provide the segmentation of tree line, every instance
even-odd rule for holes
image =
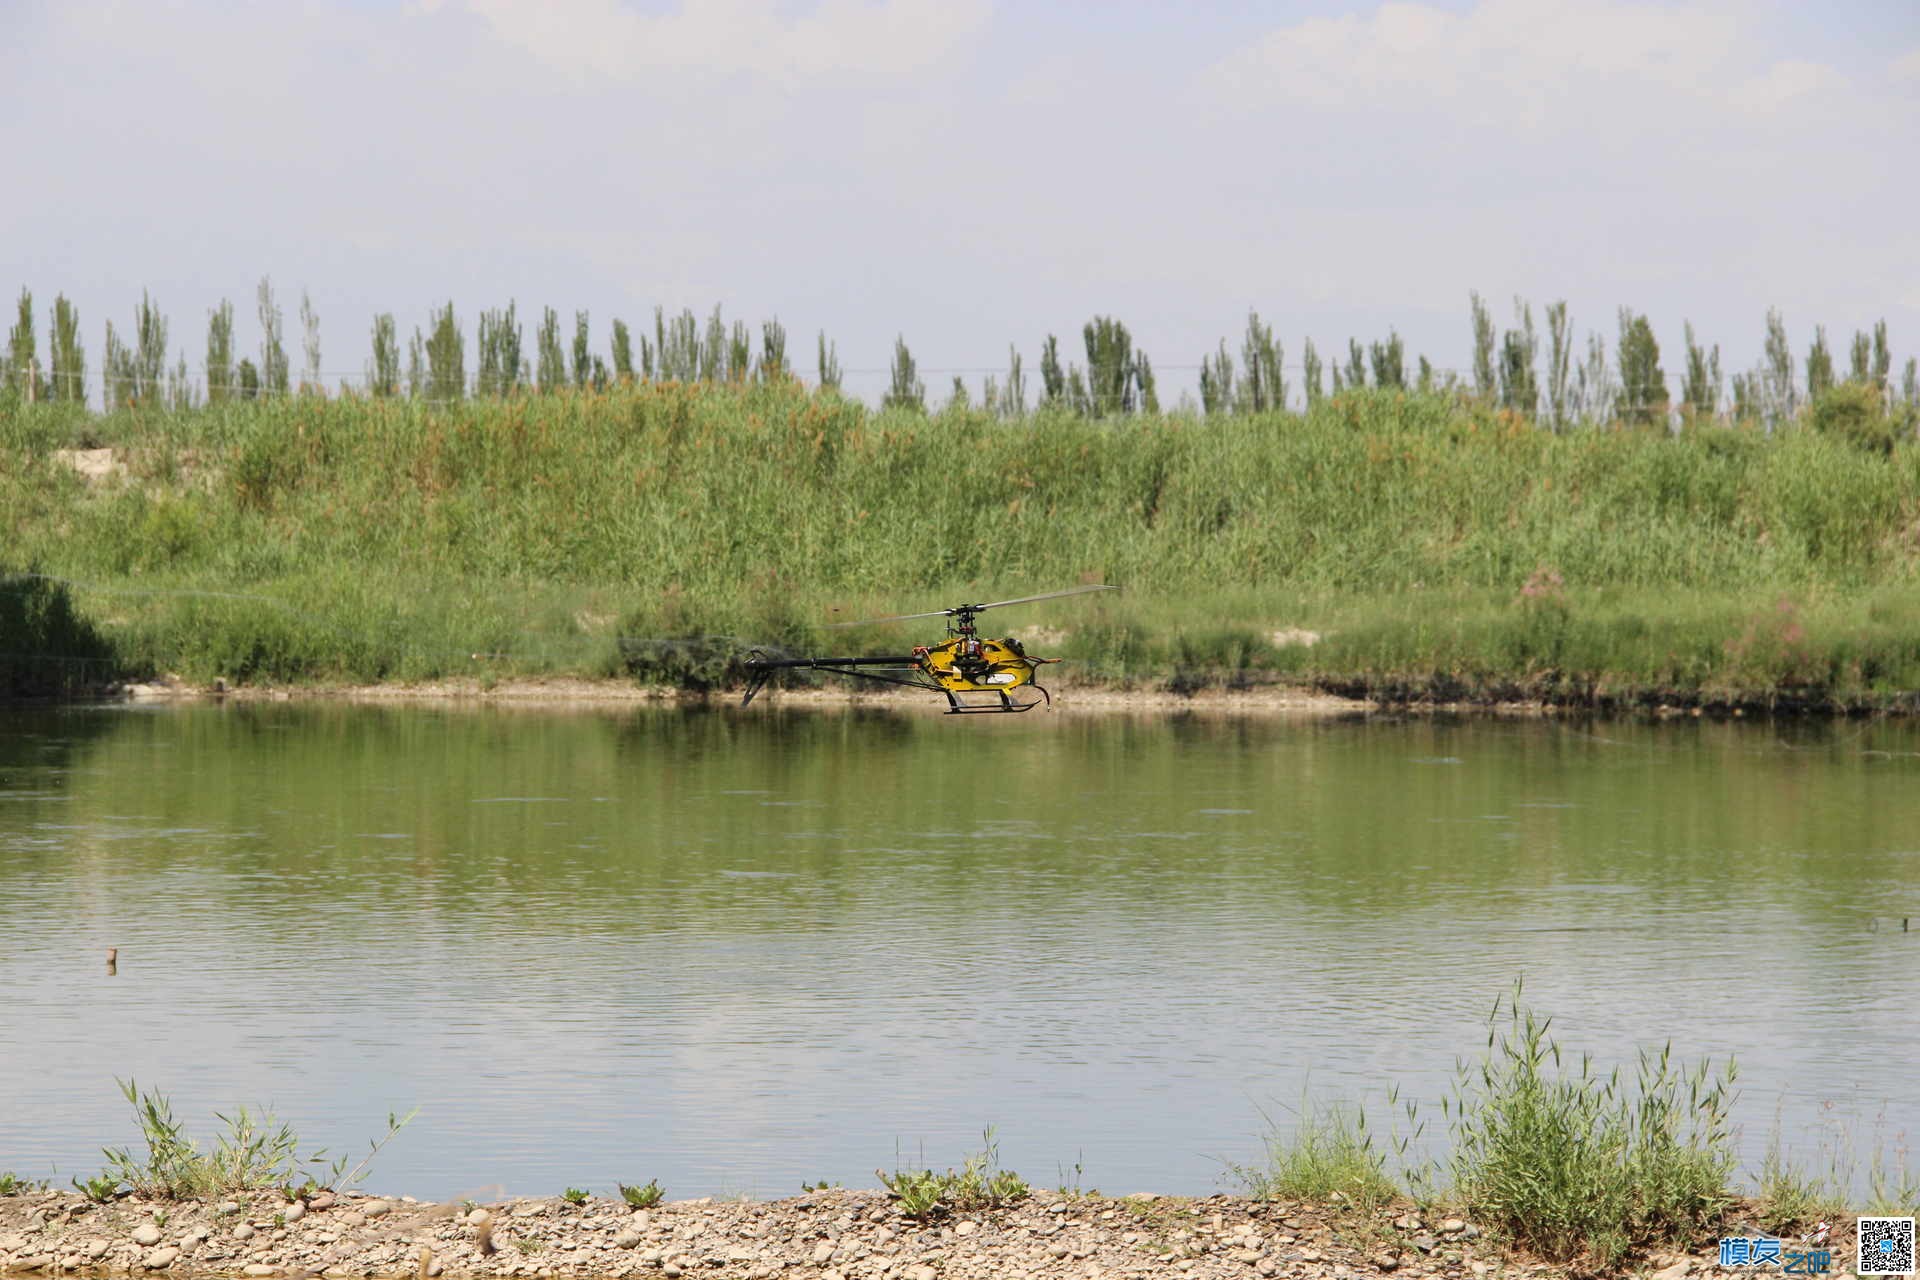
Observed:
[[[1224,339],[1198,363],[1198,402],[1182,395],[1180,407],[1209,415],[1270,413],[1360,388],[1461,393],[1556,431],[1581,423],[1682,426],[1718,420],[1778,426],[1819,405],[1845,400],[1853,413],[1920,417],[1920,373],[1909,357],[1896,389],[1886,323],[1853,334],[1841,363],[1823,325],[1797,362],[1778,310],[1767,312],[1762,360],[1752,369],[1725,375],[1718,346],[1703,347],[1687,322],[1675,396],[1647,316],[1620,307],[1614,343],[1592,331],[1577,345],[1565,300],[1546,305],[1542,332],[1530,303],[1515,299],[1512,323],[1503,329],[1478,293],[1470,294],[1471,370],[1439,369],[1423,354],[1410,360],[1399,334],[1323,354],[1309,338],[1292,366],[1272,326],[1250,311],[1237,351]],[[589,389],[640,380],[737,383],[795,379],[784,328],[776,318],[753,328],[714,309],[702,320],[689,309],[672,316],[656,306],[650,334],[615,318],[606,354],[594,349],[588,312],[575,311],[568,329],[554,308],[544,308],[529,341],[515,304],[479,313],[470,376],[466,333],[450,300],[404,346],[392,313],[375,316],[364,379],[344,392],[436,402]],[[302,365],[296,382],[281,307],[269,280],[261,280],[254,298],[261,337],[258,352],[241,355],[235,348],[233,306],[225,301],[208,313],[202,380],[194,379],[183,351],[169,362],[169,322],[145,291],[125,334],[107,320],[100,380],[105,406],[185,407],[296,394],[324,395],[319,318],[305,293],[299,307]],[[1084,363],[1063,352],[1056,334],[1044,338],[1031,410],[1094,417],[1162,412],[1154,366],[1123,322],[1098,315],[1081,330]],[[86,402],[89,380],[77,309],[61,294],[48,311],[44,362],[32,293],[23,288],[8,339],[5,392],[18,401]],[[975,394],[955,375],[944,406],[1016,418],[1031,412],[1023,354],[1010,344],[1006,373],[986,377]],[[927,389],[904,335],[897,337],[882,407],[926,411]],[[835,344],[818,334],[813,379],[822,388],[839,389],[844,375]],[[1287,377],[1299,373],[1299,400]]]

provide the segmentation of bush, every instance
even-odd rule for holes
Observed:
[[[1899,424],[1884,412],[1879,392],[1871,385],[1850,381],[1830,387],[1821,392],[1811,404],[1810,422],[1815,431],[1840,438],[1872,452],[1891,454]]]

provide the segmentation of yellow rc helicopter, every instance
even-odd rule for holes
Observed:
[[[947,617],[947,639],[936,645],[915,647],[908,656],[770,658],[755,650],[745,663],[750,678],[742,705],[749,705],[777,670],[807,669],[939,692],[948,699],[948,714],[1019,713],[1051,700],[1049,692],[1033,680],[1038,666],[1058,660],[1029,656],[1017,638],[981,639],[976,632],[975,617],[984,610],[1120,588],[1109,585],[1092,585],[996,602],[957,605],[952,608],[831,625],[837,628],[934,617]],[[1041,698],[1016,701],[1013,691],[1031,687]]]

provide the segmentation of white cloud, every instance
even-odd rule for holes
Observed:
[[[989,15],[985,0],[825,0],[798,16],[787,16],[767,0],[687,0],[678,10],[660,15],[641,14],[616,0],[463,0],[465,8],[483,19],[499,39],[564,72],[616,77],[652,71],[742,72],[779,78],[855,73],[906,75],[942,61],[984,25]]]

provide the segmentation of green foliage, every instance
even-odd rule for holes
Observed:
[[[483,396],[503,396],[513,394],[523,377],[522,330],[515,313],[515,305],[511,303],[503,310],[488,310],[481,313],[477,337],[478,359],[476,394]]]
[[[1369,344],[1368,354],[1374,386],[1389,389],[1400,389],[1405,387],[1404,355],[1404,343],[1397,331],[1391,331],[1388,340]]]
[[[1129,332],[1124,324],[1110,317],[1101,316],[1090,321],[1083,327],[1083,338],[1088,359],[1087,388],[1090,414],[1097,417],[1113,414],[1132,414],[1136,405],[1136,388],[1139,383],[1141,357],[1136,357]]]
[[[1806,383],[1808,400],[1815,402],[1835,385],[1833,361],[1823,326],[1816,326],[1814,340],[1808,354],[1806,365]]]
[[[43,1180],[22,1179],[10,1171],[0,1171],[0,1198],[26,1194],[46,1189],[47,1183]]]
[[[896,340],[890,387],[881,405],[887,409],[905,409],[917,412],[925,412],[925,386],[916,375],[914,360],[901,335]]]
[[[242,1107],[231,1116],[215,1113],[224,1126],[210,1151],[202,1151],[173,1116],[165,1095],[139,1090],[132,1079],[118,1084],[134,1110],[147,1149],[143,1158],[125,1147],[105,1149],[107,1166],[99,1178],[75,1184],[96,1198],[95,1189],[103,1186],[109,1196],[123,1185],[149,1197],[177,1200],[303,1186],[315,1189],[353,1186],[364,1176],[372,1157],[414,1117],[389,1115],[386,1135],[371,1142],[368,1155],[350,1169],[345,1156],[328,1161],[324,1149],[300,1157],[297,1136],[288,1124],[278,1123],[270,1111],[256,1117]]]
[[[31,292],[23,286],[18,303],[18,318],[14,327],[10,329],[7,351],[7,366],[0,381],[11,394],[24,401],[33,402],[42,398],[41,375],[36,352],[36,337]]]
[[[1274,337],[1271,326],[1262,324],[1256,312],[1250,311],[1242,347],[1242,377],[1234,396],[1235,402],[1243,412],[1263,413],[1285,408],[1287,390],[1283,373],[1284,348]]]
[[[1203,410],[1208,417],[1230,415],[1235,409],[1234,366],[1223,339],[1216,354],[1210,357],[1203,357],[1199,378],[1200,391]]]
[[[1871,383],[1850,381],[1826,387],[1812,398],[1809,421],[1815,431],[1844,440],[1858,447],[1880,454],[1890,454],[1896,441],[1898,428],[1895,420],[1882,412],[1879,395]]]
[[[1322,376],[1322,361],[1311,339],[1307,338],[1303,344],[1303,378],[1307,406],[1309,411],[1318,405],[1324,395]]]
[[[1770,309],[1767,315],[1763,370],[1761,376],[1762,410],[1769,425],[1777,427],[1792,418],[1798,407],[1798,397],[1795,385],[1791,352],[1782,318],[1776,310]]]
[[[576,310],[574,335],[572,345],[572,384],[577,389],[585,389],[589,385],[592,373],[589,325],[589,312]]]
[[[464,338],[455,316],[453,305],[450,300],[445,306],[433,312],[433,330],[427,342],[428,378],[426,393],[429,399],[442,403],[456,402],[464,398],[466,387],[464,363]]]
[[[791,377],[791,372],[786,355],[786,331],[776,318],[762,323],[762,348],[760,360],[756,372],[762,381],[778,381]]]
[[[1664,375],[1661,369],[1658,345],[1646,316],[1622,307],[1620,314],[1620,337],[1618,355],[1622,401],[1621,419],[1629,425],[1651,426],[1665,424],[1669,401]]]
[[[1721,377],[1719,349],[1717,345],[1708,353],[1697,344],[1691,324],[1684,325],[1687,361],[1683,383],[1682,402],[1687,421],[1694,422],[1712,418],[1716,411]]]
[[[822,389],[838,390],[841,386],[842,370],[837,357],[837,347],[826,339],[824,331],[818,333],[817,374],[819,385]]]
[[[564,1190],[561,1197],[566,1203],[577,1206],[584,1205],[590,1197],[586,1190],[570,1186]]]
[[[1734,1066],[1715,1071],[1708,1059],[1689,1069],[1674,1064],[1669,1048],[1641,1053],[1632,1083],[1623,1083],[1618,1069],[1602,1076],[1584,1054],[1576,1071],[1563,1066],[1560,1046],[1551,1038],[1551,1022],[1521,1005],[1518,985],[1509,1001],[1497,1001],[1489,1018],[1488,1050],[1476,1068],[1465,1069],[1447,1108],[1453,1131],[1452,1170],[1458,1194],[1475,1220],[1492,1226],[1551,1261],[1585,1260],[1609,1270],[1632,1252],[1654,1244],[1687,1245],[1731,1203],[1732,1141],[1726,1117],[1733,1098]]]
[[[234,395],[234,381],[233,310],[230,302],[223,300],[219,307],[210,311],[205,359],[207,382],[207,398],[209,404],[221,404]]]
[[[1396,1197],[1399,1188],[1387,1171],[1385,1154],[1375,1148],[1363,1108],[1334,1105],[1318,1111],[1303,1102],[1294,1130],[1286,1133],[1268,1116],[1267,1161],[1261,1166],[1229,1165],[1229,1173],[1253,1198],[1304,1200],[1320,1204],[1342,1203],[1367,1214]]]
[[[289,363],[283,341],[283,318],[268,278],[262,278],[257,291],[257,307],[262,336],[261,360],[259,366],[261,391],[270,396],[285,396],[290,390]]]
[[[631,335],[628,325],[622,320],[616,317],[612,323],[612,342],[611,346],[614,377],[622,383],[632,381],[635,375]]]
[[[1504,408],[1530,418],[1537,412],[1539,394],[1536,376],[1537,339],[1530,307],[1516,298],[1516,310],[1521,321],[1521,328],[1506,332],[1502,344],[1499,375],[1501,404]]]
[[[537,379],[539,390],[544,393],[551,393],[566,385],[566,358],[561,343],[557,313],[552,307],[544,308],[537,338]]]
[[[50,350],[51,370],[49,399],[76,403],[85,401],[86,362],[79,334],[79,318],[77,310],[63,295],[58,295],[54,306]]]
[[[114,649],[91,621],[76,610],[66,583],[37,573],[14,574],[0,569],[0,696],[71,694],[106,685],[121,673]]]
[[[1495,368],[1496,329],[1490,313],[1477,291],[1470,294],[1473,338],[1473,366],[1476,391],[1483,401],[1492,402],[1496,399],[1498,390]]]
[[[372,332],[372,360],[369,370],[369,388],[373,396],[384,399],[398,395],[401,377],[400,358],[395,320],[391,313],[382,313],[375,316]]]
[[[651,1208],[661,1203],[665,1195],[656,1178],[651,1179],[643,1187],[617,1183],[618,1190],[622,1199],[628,1206],[636,1208]]]
[[[72,1185],[90,1201],[96,1203],[104,1203],[114,1198],[120,1193],[122,1182],[118,1177],[104,1173],[83,1178],[77,1174],[70,1179]]]
[[[1546,307],[1549,335],[1548,374],[1547,393],[1551,426],[1555,431],[1564,429],[1568,424],[1572,407],[1570,400],[1570,373],[1573,338],[1565,300],[1560,300]]]
[[[1000,1169],[992,1128],[983,1133],[983,1149],[967,1156],[960,1171],[937,1172],[927,1169],[900,1169],[891,1175],[876,1170],[876,1176],[897,1201],[900,1212],[910,1219],[923,1220],[955,1212],[970,1212],[1005,1207],[1024,1199],[1031,1193],[1028,1184],[1012,1171]]]

